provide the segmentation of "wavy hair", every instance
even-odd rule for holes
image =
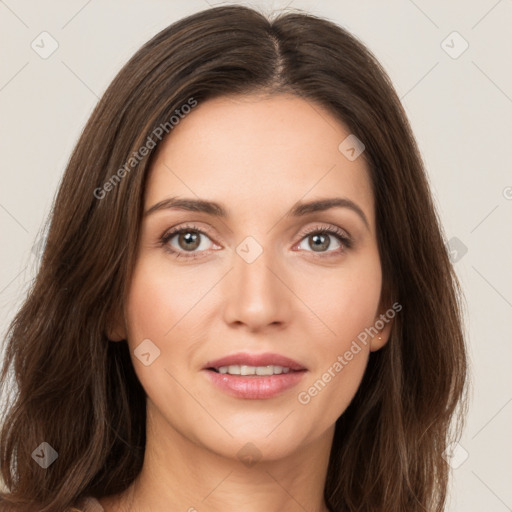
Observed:
[[[135,374],[126,343],[110,343],[106,334],[109,319],[121,310],[130,282],[138,242],[146,177],[158,144],[150,148],[147,140],[163,125],[172,137],[169,119],[193,98],[198,104],[223,95],[263,92],[271,94],[290,93],[326,108],[363,142],[376,205],[377,238],[383,274],[383,293],[404,306],[394,323],[387,346],[371,354],[362,383],[349,407],[337,420],[324,492],[326,503],[333,512],[443,511],[446,502],[449,467],[442,455],[450,442],[460,434],[466,403],[467,358],[462,323],[460,291],[447,251],[421,158],[403,107],[385,71],[365,45],[344,29],[327,20],[300,12],[288,12],[272,17],[242,6],[224,6],[199,12],[170,25],[144,44],[117,74],[92,113],[69,160],[53,208],[39,270],[23,304],[8,329],[1,378],[3,391],[16,385],[3,413],[0,437],[0,470],[6,489],[1,495],[0,508],[18,511],[37,505],[42,512],[59,512],[77,504],[85,496],[103,497],[122,491],[131,484],[142,468],[145,445],[145,393]],[[43,471],[30,455],[44,440],[58,451],[58,461]],[[137,152],[145,145],[144,156]]]

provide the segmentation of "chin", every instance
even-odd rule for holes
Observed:
[[[287,414],[278,419],[274,417],[267,420],[244,416],[245,421],[240,424],[235,424],[231,422],[225,426],[232,436],[226,435],[205,438],[198,434],[206,448],[224,457],[237,459],[242,461],[246,458],[264,461],[273,461],[286,458],[300,451],[314,439],[303,423],[297,424],[290,424],[287,420],[283,421]]]

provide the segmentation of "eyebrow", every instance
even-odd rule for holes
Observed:
[[[163,200],[153,205],[144,213],[144,218],[155,212],[167,209],[199,212],[222,218],[228,218],[227,210],[220,204],[216,202],[198,199],[194,199],[171,197]],[[297,202],[285,216],[288,217],[301,217],[313,213],[327,210],[338,207],[341,208],[347,208],[355,212],[369,230],[369,222],[363,210],[354,202],[347,198],[340,198],[336,197],[303,202]]]

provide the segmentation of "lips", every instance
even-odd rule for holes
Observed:
[[[259,400],[273,398],[298,385],[307,372],[307,368],[296,361],[287,357],[272,353],[258,354],[238,353],[208,362],[203,369],[205,375],[212,384],[224,393],[236,398],[248,400]]]
[[[268,353],[260,354],[239,353],[227,356],[222,358],[207,362],[203,369],[208,370],[212,370],[227,366],[235,366],[233,365],[258,367],[269,366],[280,366],[284,368],[288,368],[293,371],[300,371],[308,369],[296,361],[287,357],[278,354]]]

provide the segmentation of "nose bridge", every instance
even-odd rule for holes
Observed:
[[[284,277],[278,278],[280,265],[272,248],[265,247],[253,237],[247,237],[237,246],[236,251],[233,255],[233,269],[226,282],[226,295],[225,314],[227,323],[243,323],[252,329],[262,328],[270,324],[288,322],[290,292],[283,283]]]

